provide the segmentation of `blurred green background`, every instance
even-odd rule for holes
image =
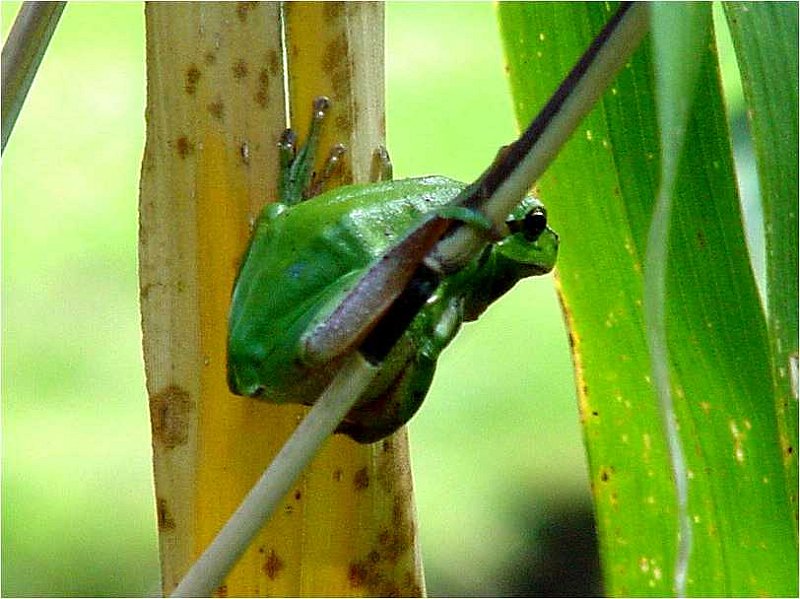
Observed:
[[[2,589],[3,595],[153,595],[159,592],[149,424],[141,353],[137,279],[138,177],[144,142],[145,65],[142,3],[74,3],[67,6],[2,161]],[[591,546],[588,488],[567,344],[551,276],[522,282],[477,323],[468,324],[442,357],[430,396],[410,426],[421,540],[430,595],[491,595],[532,594],[529,577],[540,575],[547,544]],[[387,5],[387,103],[388,141],[397,177],[437,173],[463,180],[474,179],[516,132],[492,3],[446,4],[395,3]],[[18,9],[18,3],[1,4],[4,40]],[[574,553],[572,567],[592,569]]]

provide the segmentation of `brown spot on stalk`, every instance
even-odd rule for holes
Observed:
[[[243,59],[239,59],[233,64],[232,68],[232,72],[235,79],[240,80],[244,78],[248,75],[249,69],[247,62]]]
[[[263,572],[265,573],[270,580],[274,580],[279,574],[284,567],[284,563],[277,554],[274,549],[271,549],[262,567]]]
[[[356,472],[353,478],[353,485],[356,491],[360,491],[364,490],[368,488],[370,483],[369,474],[367,468],[363,467]]]
[[[154,441],[170,449],[183,444],[187,442],[190,417],[195,409],[195,404],[188,392],[176,385],[171,385],[150,397],[149,402],[152,432]]]
[[[196,94],[197,89],[197,85],[201,77],[201,71],[193,64],[186,70],[185,77],[185,92],[190,95]]]
[[[186,159],[189,155],[193,153],[195,148],[195,144],[189,140],[186,136],[181,136],[175,140],[174,145],[177,152],[181,159]]]

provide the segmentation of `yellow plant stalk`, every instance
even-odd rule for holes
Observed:
[[[305,410],[231,396],[224,381],[228,304],[238,261],[249,236],[249,225],[265,201],[274,201],[277,176],[277,139],[286,123],[278,3],[155,3],[147,5],[148,129],[141,184],[140,268],[144,350],[153,429],[154,464],[164,592],[170,592],[231,514],[300,420]],[[405,431],[371,447],[334,436],[306,472],[217,592],[221,595],[421,595],[423,587],[416,537],[406,436]],[[358,180],[366,179],[372,150],[383,138],[382,11],[377,5],[292,3],[288,15],[289,65],[295,126],[305,132],[313,96],[327,93],[335,102],[322,149],[339,140],[350,148],[349,163]]]

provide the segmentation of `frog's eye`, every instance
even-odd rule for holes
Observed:
[[[547,220],[545,207],[537,206],[526,213],[524,217],[520,219],[510,219],[506,221],[507,226],[512,234],[522,233],[527,241],[534,242],[547,227]]]

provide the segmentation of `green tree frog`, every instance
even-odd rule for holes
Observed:
[[[322,352],[310,341],[315,332],[326,329],[335,338],[351,321],[333,316],[347,294],[363,281],[367,271],[417,230],[433,213],[481,227],[480,212],[458,216],[451,203],[466,185],[439,175],[392,181],[385,151],[373,183],[342,186],[319,194],[326,175],[341,157],[342,147],[335,148],[320,178],[311,174],[327,100],[317,99],[308,142],[297,152],[291,130],[285,131],[281,144],[282,177],[279,186],[279,202],[268,205],[259,216],[234,285],[229,322],[228,351],[228,384],[233,393],[279,403],[312,404],[332,379],[346,353],[353,349],[353,335],[341,334],[342,345],[332,344]],[[371,443],[391,435],[417,412],[432,382],[438,356],[456,335],[463,321],[476,320],[484,310],[522,278],[548,273],[555,264],[559,237],[547,226],[545,209],[536,198],[527,195],[508,217],[502,237],[488,242],[482,252],[461,269],[442,278],[435,290],[381,363],[378,376],[336,430],[361,443]],[[362,323],[378,316],[364,313],[351,317]],[[347,314],[369,311],[357,301]]]

